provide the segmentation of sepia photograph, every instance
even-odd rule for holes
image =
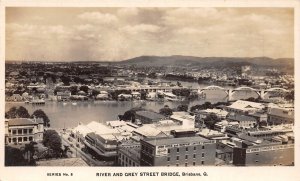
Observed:
[[[3,139],[3,164],[5,168],[68,167],[96,167],[116,169],[123,167],[164,167],[197,169],[197,172],[141,172],[136,174],[142,176],[206,176],[205,167],[221,168],[248,167],[256,168],[273,167],[295,168],[295,162],[295,54],[295,8],[291,7],[147,7],[140,6],[104,7],[60,7],[6,6],[4,15],[5,23],[4,31],[5,57],[3,79],[4,110]],[[125,176],[112,173],[100,173],[101,169],[97,169],[96,176]],[[53,173],[45,173],[49,176],[60,176],[66,173]]]

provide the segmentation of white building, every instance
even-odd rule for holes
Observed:
[[[28,143],[31,141],[42,141],[43,139],[44,125],[43,119],[36,119],[20,118],[17,118],[13,119],[6,119],[5,122],[5,143],[8,144],[17,144]]]

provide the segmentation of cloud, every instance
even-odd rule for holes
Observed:
[[[187,27],[183,27],[185,28],[178,29],[174,31],[176,34],[188,35],[191,34],[203,34],[207,33],[207,31],[199,29]]]
[[[161,31],[162,30],[161,27],[160,27],[156,25],[146,24],[137,24],[139,25],[129,26],[129,25],[122,28],[122,30],[128,33],[134,34],[143,33],[156,33]]]
[[[114,23],[118,21],[118,18],[114,15],[108,13],[92,12],[85,12],[83,13],[78,15],[78,18],[84,20],[90,21],[90,22],[102,24],[107,24]]]
[[[120,17],[124,18],[125,17],[134,17],[138,15],[139,13],[139,9],[135,7],[131,7],[133,8],[122,8],[117,11],[117,13]]]
[[[8,59],[16,59],[24,57],[46,57],[50,59],[85,60],[120,60],[143,55],[155,55],[162,56],[178,54],[198,56],[250,56],[293,57],[293,26],[293,11],[286,8],[256,8],[98,8],[93,10],[81,9],[79,11],[72,9],[61,14],[55,13],[50,16],[42,13],[32,14],[26,18],[26,14],[12,15],[6,23],[6,55]],[[33,20],[34,16],[42,17],[44,21]],[[13,18],[20,15],[25,15],[21,18]],[[262,45],[264,40],[264,52]]]
[[[34,15],[33,20],[41,21],[45,19],[44,18],[40,16],[35,16]]]
[[[93,25],[89,24],[82,24],[75,26],[76,29],[80,31],[92,31],[95,27]]]

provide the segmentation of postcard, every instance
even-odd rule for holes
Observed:
[[[1,113],[3,120],[1,124],[1,168],[0,181],[21,180],[138,180],[142,179],[223,180],[296,180],[299,176],[299,140],[294,138],[299,134],[297,103],[299,46],[299,1],[186,1],[180,0],[170,1],[122,0],[104,1],[16,1],[1,1],[1,102]]]

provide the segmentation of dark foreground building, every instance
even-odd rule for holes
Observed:
[[[257,165],[265,166],[290,165],[294,165],[294,144],[282,144],[278,143],[280,144],[270,145],[258,146],[254,146],[246,148],[234,148],[233,151],[233,164],[239,166],[259,166]]]
[[[154,140],[141,140],[141,166],[192,166],[211,165],[215,165],[216,145],[215,141],[210,140],[200,137],[185,137],[181,138],[166,138]]]

